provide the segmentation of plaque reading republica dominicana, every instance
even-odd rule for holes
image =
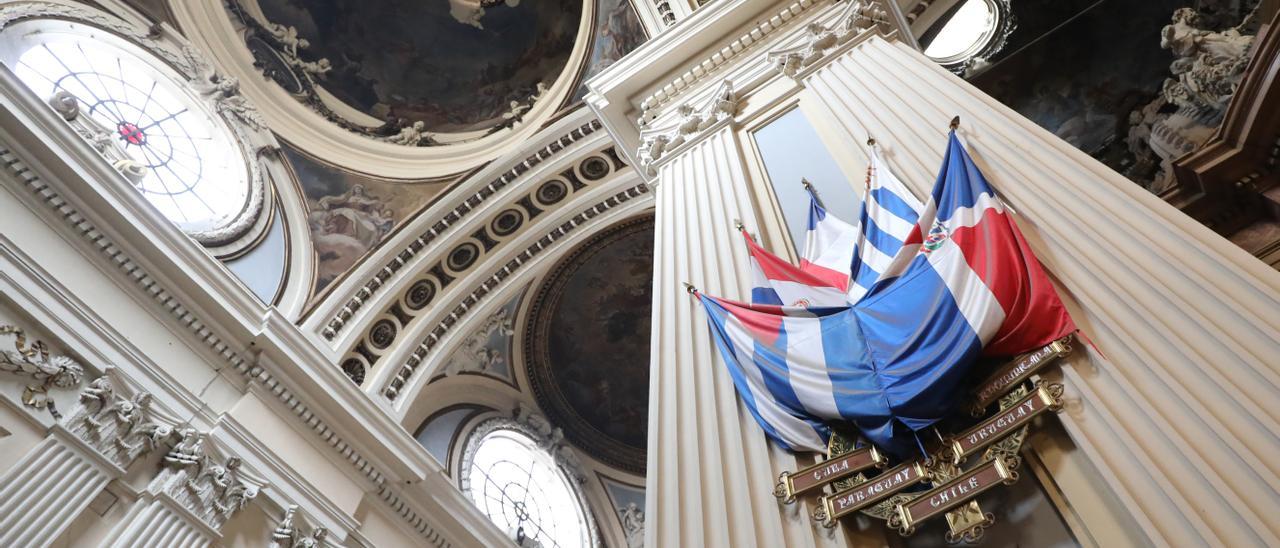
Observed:
[[[973,392],[973,400],[970,410],[974,417],[979,417],[989,405],[997,400],[1011,388],[1024,381],[1038,370],[1070,352],[1070,346],[1066,343],[1070,338],[1063,338],[1007,364],[976,387]]]
[[[968,456],[987,446],[1031,421],[1034,417],[1046,411],[1055,411],[1061,408],[1061,400],[1051,392],[1049,387],[1042,384],[1036,386],[1032,392],[1011,406],[985,421],[957,436],[951,438],[946,442],[945,458],[958,465]]]
[[[794,502],[796,496],[874,466],[883,466],[887,461],[874,447],[868,446],[809,466],[794,473],[784,472],[780,475],[773,494],[786,503]]]
[[[943,514],[972,500],[980,494],[1002,484],[1010,484],[1017,480],[1017,473],[1011,470],[1002,458],[996,458],[985,462],[911,501],[897,505],[895,509],[897,519],[890,522],[892,526],[897,526],[903,535],[910,534],[918,523]]]
[[[909,462],[884,472],[868,481],[853,487],[819,499],[819,506],[813,517],[827,527],[834,527],[838,519],[878,503],[907,488],[929,478],[926,468],[919,462]]]

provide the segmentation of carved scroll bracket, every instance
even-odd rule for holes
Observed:
[[[646,176],[653,177],[657,175],[657,167],[664,157],[670,156],[673,151],[697,140],[711,128],[724,121],[731,119],[736,113],[740,100],[734,90],[732,82],[725,80],[716,89],[709,98],[700,103],[689,102],[679,107],[673,121],[660,127],[647,127],[649,123],[644,117],[639,120],[641,144],[637,152],[640,168]]]

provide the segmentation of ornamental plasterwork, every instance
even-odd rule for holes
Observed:
[[[63,424],[73,434],[120,468],[127,468],[137,458],[158,448],[165,447],[176,441],[174,427],[170,422],[158,418],[152,406],[153,399],[150,393],[139,391],[132,394],[124,394],[108,374],[92,380],[80,393],[78,405]]]
[[[530,189],[509,197],[507,206],[491,215],[487,221],[432,251],[444,255],[416,268],[415,277],[399,297],[386,305],[378,316],[372,317],[366,332],[353,344],[340,362],[340,366],[355,383],[361,384],[382,357],[392,352],[400,338],[420,316],[439,309],[431,306],[455,281],[468,278],[475,267],[492,255],[502,252],[508,243],[521,237],[523,228],[541,220],[572,203],[574,197],[604,183],[628,167],[612,146],[586,155],[573,165],[547,176]],[[512,259],[507,271],[497,274],[461,303],[462,310],[442,320],[445,326],[430,334],[421,346],[431,349],[444,332],[454,326],[460,317],[508,276],[521,263]],[[413,256],[406,250],[396,255],[398,260],[407,260]],[[416,352],[409,361],[416,367],[423,353]],[[475,200],[468,199],[469,208],[474,208]],[[456,224],[459,218],[445,218]]]
[[[651,177],[657,175],[656,165],[668,152],[694,139],[700,133],[721,121],[732,117],[736,112],[739,102],[731,82],[726,80],[721,83],[711,96],[698,105],[687,103],[679,107],[674,120],[662,127],[648,127],[651,122],[643,118],[639,119],[641,144],[637,152],[638,163],[642,172]]]
[[[209,327],[204,319],[198,316],[162,283],[131,257],[122,246],[88,220],[55,189],[50,186],[4,143],[0,141],[0,167],[16,180],[40,203],[44,204],[94,250],[101,254],[101,259],[114,266],[176,321],[175,325],[183,326],[233,371],[237,372],[246,380],[258,383],[274,396],[325,445],[331,448],[359,474],[376,486],[378,498],[407,526],[433,545],[442,547],[446,542],[431,520],[418,514],[401,496],[402,491],[390,485],[382,471],[325,421],[315,414],[311,406],[285,385],[280,378],[235,350]]]
[[[859,0],[848,3],[834,23],[827,25],[812,23],[807,26],[805,43],[795,47],[770,52],[767,57],[783,75],[794,78],[805,68],[811,66],[823,57],[827,51],[847,43],[863,33],[876,27],[886,33],[890,27],[890,15],[878,2]]]
[[[42,341],[35,341],[28,345],[24,330],[18,327],[9,325],[0,325],[0,335],[14,335],[14,350],[0,350],[0,371],[28,376],[40,384],[25,386],[22,398],[23,404],[39,409],[48,407],[55,419],[60,417],[47,393],[50,388],[70,388],[80,384],[84,374],[84,367],[74,359],[64,355],[52,354]]]
[[[156,56],[180,75],[188,86],[217,114],[231,131],[249,175],[249,196],[245,210],[230,223],[213,230],[186,233],[219,256],[233,255],[256,243],[258,235],[267,227],[270,215],[265,214],[270,208],[260,152],[277,146],[262,117],[240,92],[237,79],[221,75],[192,45],[158,25],[146,28],[86,6],[35,1],[0,5],[0,32],[19,22],[38,20],[62,20],[85,24],[108,31],[140,48],[147,54]],[[55,96],[42,98],[119,171],[128,180],[135,182],[145,175],[140,166],[114,152],[102,133],[103,129],[96,126],[64,97]]]
[[[501,284],[510,279],[525,265],[581,226],[612,209],[620,206],[649,192],[647,185],[639,184],[621,191],[586,209],[555,228],[521,252],[464,296],[458,303],[415,347],[411,354],[399,368],[382,392],[388,400],[395,401],[400,397],[403,389],[412,380],[430,353],[450,330],[489,295],[493,294]]]
[[[242,467],[243,461],[237,456],[217,457],[205,446],[204,435],[191,428],[185,428],[179,434],[180,440],[166,453],[161,462],[161,472],[152,482],[151,489],[166,494],[213,530],[218,530],[237,512],[249,504],[259,494],[263,482],[248,478]]]
[[[328,530],[324,527],[317,526],[313,527],[308,527],[297,505],[290,505],[286,510],[280,524],[272,531],[270,548],[313,548],[326,545],[325,540],[328,535]]]
[[[450,355],[443,368],[444,376],[451,376],[463,373],[477,373],[496,376],[498,361],[503,358],[503,350],[489,347],[490,338],[496,334],[509,338],[515,334],[513,313],[508,308],[503,307],[490,314],[480,326],[463,340],[460,348]]]
[[[525,173],[579,141],[594,133],[602,127],[598,119],[574,129],[544,147],[517,164],[461,203],[413,240],[365,282],[345,304],[328,322],[320,334],[327,340],[333,340],[343,329],[355,314],[401,271],[406,264],[436,240],[449,232],[451,228],[458,225],[482,204]],[[419,291],[430,291],[435,288],[420,287]]]

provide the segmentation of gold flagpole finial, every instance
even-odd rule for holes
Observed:
[[[873,137],[869,136],[866,142],[868,146],[874,146],[876,145],[876,141]]]
[[[739,231],[743,231],[745,228],[743,223],[739,219],[735,219],[733,220],[734,224],[734,228]]]
[[[688,294],[696,294],[700,291],[689,282],[682,282]]]
[[[959,128],[960,122],[960,117],[957,115],[951,120],[950,125],[950,130],[955,130]]]

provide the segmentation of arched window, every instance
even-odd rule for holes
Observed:
[[[503,419],[491,419],[480,424],[472,433],[463,457],[460,473],[463,492],[501,529],[507,532],[521,546],[533,546],[567,548],[590,547],[596,544],[591,522],[577,486],[555,460],[521,424]]]
[[[39,97],[47,102],[123,174],[126,178],[160,213],[205,246],[223,246],[242,237],[258,220],[263,208],[262,188],[244,146],[217,109],[217,92],[192,88],[196,75],[184,76],[163,60],[130,40],[91,25],[59,19],[33,19],[11,23],[0,34],[0,59]]]
[[[1003,47],[1006,38],[1013,28],[1013,20],[1009,7],[1009,0],[961,0],[956,7],[925,32],[922,38],[925,54],[955,72],[962,74],[977,62],[986,61]]]

